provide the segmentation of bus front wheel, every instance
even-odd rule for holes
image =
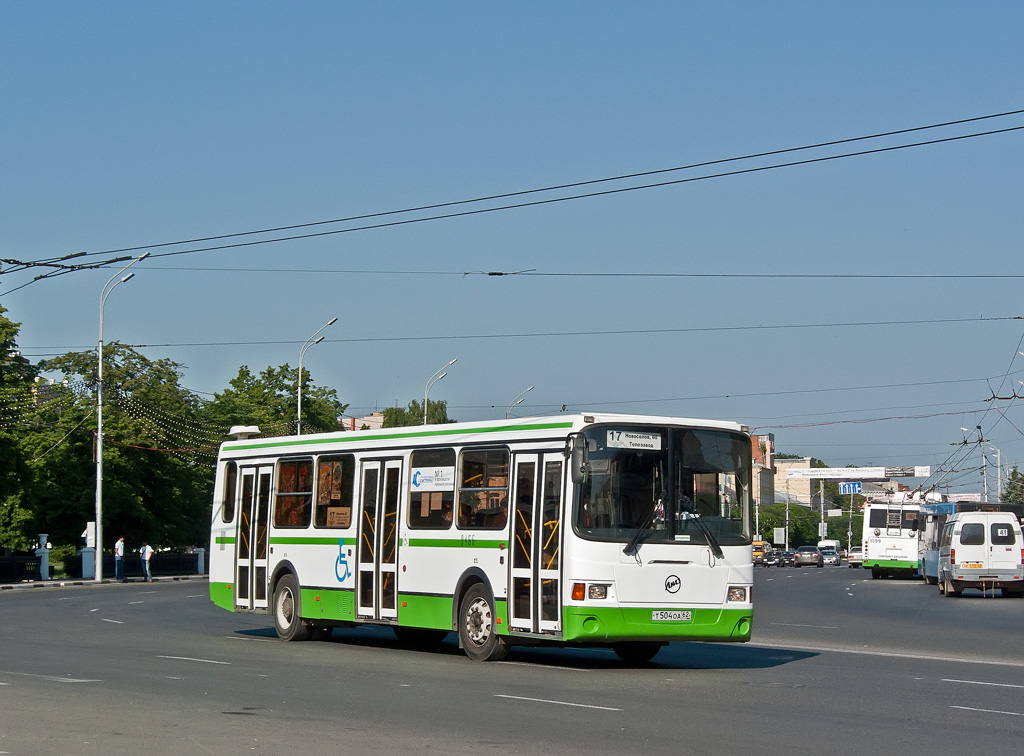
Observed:
[[[459,632],[460,644],[469,658],[475,661],[496,661],[505,658],[509,651],[508,639],[498,635],[496,628],[496,615],[488,592],[484,586],[478,583],[470,588],[461,602],[459,617]]]
[[[310,636],[311,626],[301,618],[300,596],[297,582],[294,575],[289,574],[282,577],[276,586],[273,597],[273,613],[276,632],[281,639],[287,641],[298,641],[305,640]]]

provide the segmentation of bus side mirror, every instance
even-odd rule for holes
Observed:
[[[580,435],[573,435],[568,442],[568,454],[570,461],[570,477],[573,484],[582,484],[586,479],[589,465],[588,458],[587,441]]]

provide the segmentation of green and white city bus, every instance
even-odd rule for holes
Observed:
[[[603,414],[567,414],[555,416],[270,438],[245,437],[244,429],[222,447],[218,458],[211,530],[210,591],[212,602],[230,611],[271,613],[279,636],[287,641],[327,636],[333,628],[373,623],[392,626],[400,640],[418,644],[441,640],[454,630],[466,654],[476,660],[502,659],[511,645],[551,643],[610,647],[626,661],[647,661],[672,640],[748,642],[752,626],[751,493],[751,442],[746,428],[734,423],[675,418]]]
[[[873,578],[892,577],[915,577],[919,572],[919,534],[921,502],[898,498],[882,501],[869,499],[864,506],[862,567],[871,570]]]

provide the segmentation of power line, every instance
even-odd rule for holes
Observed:
[[[327,344],[486,340],[540,338],[575,338],[587,336],[623,336],[785,330],[894,326],[901,325],[941,325],[1024,320],[1024,316],[998,316],[991,317],[877,321],[860,321],[831,323],[774,324],[669,328],[624,329],[618,330],[529,332],[516,333],[359,337],[324,339]],[[302,343],[296,340],[248,340],[242,341],[144,343],[123,345],[134,349],[158,348],[292,345]],[[72,347],[40,346],[30,348],[39,350],[68,349],[89,349],[93,347],[80,345]],[[23,347],[23,354],[36,355],[27,353]]]
[[[523,190],[486,195],[473,198],[421,205],[407,208],[281,226],[159,243],[92,252],[77,253],[59,258],[48,258],[49,263],[58,263],[74,257],[118,254],[253,235],[299,229],[444,208],[580,187],[687,170],[784,154],[899,135],[1000,118],[1024,113],[1024,108],[1004,112],[944,122],[816,143],[809,145],[786,148],[700,162],[667,168],[650,170]],[[44,264],[42,260],[35,264]]]
[[[671,168],[648,171],[474,198],[328,220],[170,242],[158,243],[98,252],[81,252],[63,256],[32,261],[4,260],[18,270],[36,266],[53,266],[59,269],[38,276],[29,282],[3,293],[9,294],[35,281],[60,275],[85,266],[69,266],[61,263],[72,258],[106,255],[227,239],[412,213],[610,182],[649,176],[861,141],[1024,113],[1024,109],[1001,113],[802,146],[709,161]],[[839,154],[724,172],[518,203],[405,219],[312,233],[158,253],[151,256],[155,258],[259,245],[437,220],[568,201],[751,173],[943,143],[1022,130],[1024,125],[1005,128]],[[86,267],[109,265],[127,258],[121,257]]]
[[[514,272],[494,271],[451,271],[355,269],[220,267],[196,266],[146,266],[148,270],[218,272],[267,274],[362,275],[465,277],[472,276],[505,277],[510,276],[533,277],[601,278],[688,279],[761,279],[800,280],[804,279],[831,280],[985,280],[1024,279],[1024,274],[1001,273],[987,274],[915,274],[870,273],[862,274],[820,273],[723,273],[627,272],[539,271],[534,269]]]

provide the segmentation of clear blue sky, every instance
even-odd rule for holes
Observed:
[[[104,336],[185,364],[183,385],[206,394],[223,390],[240,366],[297,365],[301,343],[334,315],[340,319],[303,360],[317,384],[333,386],[356,414],[420,398],[430,374],[454,356],[460,360],[431,391],[459,419],[499,418],[519,391],[535,384],[520,413],[597,409],[733,419],[775,435],[779,450],[822,458],[830,464],[940,464],[977,423],[1011,463],[1024,461],[1024,402],[987,402],[986,377],[1006,396],[1024,377],[1024,321],[976,319],[1024,316],[1021,240],[1024,229],[1024,131],[512,210],[143,261],[106,303]],[[57,3],[7,2],[0,6],[0,257],[25,261],[353,216],[679,166],[1024,108],[1024,4],[1016,2],[584,3]],[[96,347],[100,290],[113,269],[46,279],[0,297],[30,358]],[[637,180],[632,185],[1023,125],[1021,115],[899,137]],[[907,279],[561,276],[553,274],[887,274],[961,277]],[[29,281],[34,271],[0,274],[0,293]],[[961,491],[981,490],[974,472],[954,476]],[[492,278],[464,273],[494,270],[536,274]]]

